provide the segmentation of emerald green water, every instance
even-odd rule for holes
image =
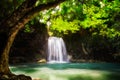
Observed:
[[[48,80],[120,80],[120,64],[104,63],[64,63],[62,64],[27,64],[11,65],[10,67],[11,71],[16,74],[24,74],[30,76],[34,79],[37,78],[37,79]]]

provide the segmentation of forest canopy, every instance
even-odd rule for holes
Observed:
[[[80,0],[69,0],[60,5],[55,8],[48,10],[46,10],[43,12],[39,14],[41,15],[37,16],[40,21],[41,22],[47,24],[47,23],[49,24],[49,28],[53,35],[57,35],[60,36],[62,34],[68,34],[70,32],[75,33],[73,32],[80,31],[82,29],[86,29],[93,35],[97,35],[106,36],[110,38],[113,38],[117,36],[120,36],[120,25],[119,21],[120,15],[120,9],[119,4],[120,6],[120,1],[118,0],[85,0],[84,1]]]

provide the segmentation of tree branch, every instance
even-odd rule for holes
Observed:
[[[56,0],[53,2],[49,2],[45,4],[40,4],[39,6],[35,7],[34,8],[35,2],[38,0],[28,0],[24,2],[23,3],[16,11],[13,12],[13,13],[10,17],[6,18],[8,19],[4,21],[0,24],[0,28],[1,30],[0,31],[5,31],[6,29],[6,32],[8,28],[10,28],[14,27],[20,23],[23,23],[24,25],[34,17],[37,15],[38,15],[38,14],[40,11],[54,7],[67,0]],[[32,4],[30,5],[27,4],[29,3],[32,2]],[[26,22],[23,22],[24,21]]]
[[[17,8],[19,9],[17,9],[6,19],[1,22],[0,25],[4,27],[1,28],[9,27],[13,26],[16,22],[18,22],[21,18],[22,17],[30,10],[33,8],[37,0],[26,0]]]
[[[54,2],[50,2],[46,4],[42,4],[34,8],[25,15],[21,20],[26,22],[22,22],[25,24],[29,21],[34,17],[38,15],[40,11],[41,11],[55,7],[61,3],[67,0],[55,0]]]

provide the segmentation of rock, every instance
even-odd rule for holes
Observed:
[[[22,75],[17,75],[15,78],[15,76],[10,79],[11,80],[32,80],[32,78],[28,76]]]
[[[46,63],[47,61],[45,59],[41,59],[36,62],[42,63]]]
[[[11,76],[4,74],[2,75],[0,75],[0,80],[31,80],[33,79],[29,76],[21,75],[15,75]]]
[[[2,75],[0,79],[1,80],[8,80],[9,78],[9,76],[7,75]]]

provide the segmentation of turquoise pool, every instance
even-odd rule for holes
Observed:
[[[29,64],[25,64],[11,65],[10,68],[13,73],[18,74],[24,74],[30,76],[34,79],[49,80],[120,80],[120,64],[106,63],[70,63],[54,64],[47,64],[35,63],[31,63]]]

